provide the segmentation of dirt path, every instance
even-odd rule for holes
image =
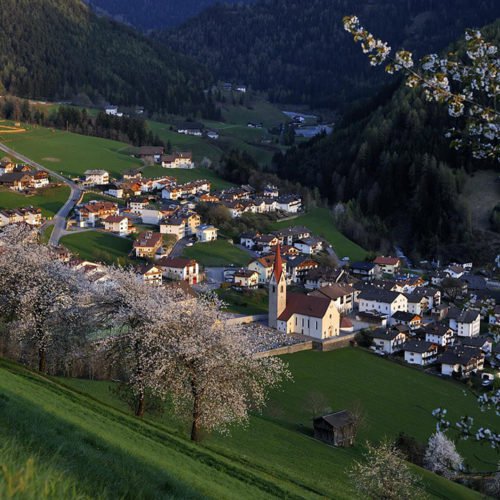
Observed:
[[[487,230],[490,229],[489,218],[494,207],[500,203],[500,172],[490,171],[479,171],[472,175],[468,180],[464,190],[464,195],[470,207],[473,227],[477,229]]]

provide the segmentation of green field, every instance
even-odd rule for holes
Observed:
[[[267,314],[268,310],[268,296],[267,291],[263,289],[252,291],[237,291],[229,288],[227,289],[217,289],[216,292],[219,297],[223,300],[227,307],[227,311],[240,314],[248,315],[263,314]]]
[[[48,244],[51,236],[54,229],[54,225],[49,225],[51,226],[46,227],[41,234],[41,242],[44,244]]]
[[[204,442],[203,448],[220,453],[236,464],[244,463],[283,482],[289,482],[303,489],[301,495],[306,498],[321,497],[349,499],[355,497],[349,480],[345,472],[353,461],[360,458],[365,440],[375,441],[385,438],[394,439],[402,430],[425,443],[436,426],[430,412],[437,407],[447,407],[452,419],[464,413],[474,416],[484,425],[495,416],[478,412],[473,395],[464,396],[462,385],[427,375],[419,371],[390,362],[358,349],[344,349],[327,353],[306,352],[285,356],[295,380],[286,384],[282,391],[274,392],[264,414],[252,417],[248,428],[235,428],[230,436],[212,436]],[[327,446],[312,438],[311,415],[307,401],[308,395],[314,392],[322,393],[331,409],[343,409],[359,402],[365,414],[366,423],[360,433],[355,447],[348,449],[338,449]],[[415,467],[422,476],[430,495],[436,498],[459,499],[480,498],[476,493]],[[120,409],[124,409],[123,403],[115,398],[109,390],[110,383],[68,379],[66,383]],[[472,465],[481,465],[475,457],[494,463],[497,458],[493,451],[469,442],[458,442],[458,448]],[[176,422],[167,415],[151,420],[160,425],[175,428],[180,436],[188,436],[187,425]]]
[[[191,247],[184,248],[183,256],[197,260],[200,265],[207,267],[217,267],[233,265],[239,267],[245,266],[250,262],[251,257],[248,253],[224,240],[219,239],[217,241],[205,243],[198,243]]]
[[[306,214],[298,217],[294,219],[282,222],[273,223],[273,229],[281,229],[294,226],[304,226],[311,230],[316,235],[325,238],[332,246],[339,258],[348,257],[353,261],[364,260],[368,253],[358,245],[350,240],[337,230],[332,216],[329,210],[325,208],[317,208],[311,210]]]
[[[222,190],[235,185],[222,179],[212,170],[204,168],[184,169],[167,169],[160,166],[150,166],[145,168],[144,168],[142,172],[145,177],[150,178],[161,177],[165,176],[174,177],[178,183],[184,183],[196,180],[206,179],[212,183],[212,190]]]
[[[112,177],[121,177],[121,172],[141,165],[140,161],[129,156],[125,152],[129,146],[119,142],[93,137],[86,136],[40,127],[24,126],[28,130],[24,133],[8,135],[0,135],[0,141],[22,154],[52,170],[70,177],[82,175],[86,169],[103,169],[108,171]]]
[[[132,261],[128,256],[132,248],[132,244],[131,240],[119,237],[109,233],[94,231],[86,231],[61,237],[60,243],[84,260],[86,260],[108,264],[115,264],[126,265]]]
[[[69,198],[70,192],[69,187],[65,186],[57,186],[44,188],[37,190],[37,194],[28,196],[5,188],[0,188],[0,209],[9,209],[33,206],[42,209],[42,216],[49,218],[54,216]]]
[[[116,198],[108,195],[88,192],[89,193],[85,193],[82,199],[82,203],[86,203],[90,201],[95,200],[110,201],[116,203],[121,206],[123,206],[126,204],[125,200]]]

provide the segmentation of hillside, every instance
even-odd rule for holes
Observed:
[[[377,34],[394,46],[402,45],[420,54],[440,50],[460,35],[465,27],[481,26],[496,19],[500,14],[500,4],[495,0],[485,0],[473,3],[467,0],[412,0],[403,2],[398,0],[308,0],[259,0],[251,5],[235,5],[221,4],[213,6],[175,30],[165,32],[158,36],[173,48],[191,55],[209,67],[217,78],[248,84],[255,89],[268,91],[272,100],[284,103],[302,103],[317,107],[337,107],[355,98],[365,97],[384,80],[382,72],[376,72],[366,64],[366,59],[347,33],[343,30],[342,17],[351,14],[357,14],[369,30]]]
[[[79,101],[90,100],[97,104],[108,101],[114,104],[145,106],[149,110],[185,113],[203,109],[205,98],[202,91],[208,80],[205,72],[199,69],[197,64],[163,47],[158,49],[153,43],[131,29],[107,19],[98,17],[80,0],[3,0],[0,12],[0,95],[6,92],[22,97],[56,100],[68,100],[79,94]]]
[[[215,0],[84,0],[89,4],[98,12],[111,16],[117,20],[130,24],[142,30],[159,29],[178,25],[210,6],[218,2]],[[248,3],[254,0],[226,0],[226,3]]]
[[[29,458],[33,458],[39,490],[46,478],[56,491],[51,497],[83,498],[200,498],[266,498],[270,497],[351,499],[356,497],[345,471],[353,460],[359,458],[364,439],[378,440],[385,436],[393,438],[402,430],[424,442],[432,431],[434,424],[430,411],[441,404],[449,409],[451,418],[455,418],[464,410],[485,424],[490,416],[478,413],[472,396],[464,398],[462,385],[440,380],[358,350],[345,349],[328,353],[307,352],[286,357],[296,380],[274,395],[264,415],[253,417],[248,428],[235,429],[231,436],[212,436],[200,447],[186,441],[184,424],[169,419],[168,414],[143,421],[128,416],[125,405],[110,391],[110,383],[73,379],[50,379],[9,362],[0,360],[0,460],[8,471],[18,470]],[[367,419],[357,446],[350,449],[334,449],[310,437],[310,410],[306,400],[311,391],[320,392],[334,408],[347,407],[358,400],[362,404]],[[469,499],[478,497],[474,492],[417,468],[431,498]],[[477,466],[479,462],[473,457],[478,445],[459,442],[460,451]],[[483,460],[494,460],[494,452],[484,449]],[[390,391],[380,391],[388,380],[392,381]],[[60,490],[72,491],[73,495],[57,494]],[[0,497],[5,486],[0,475]]]

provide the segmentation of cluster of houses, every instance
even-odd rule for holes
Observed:
[[[0,210],[0,228],[13,224],[20,224],[24,223],[36,227],[40,227],[43,221],[41,209],[29,206],[31,207],[26,207],[11,209],[4,209]]]
[[[0,186],[8,188],[15,191],[29,191],[47,187],[50,183],[49,175],[46,171],[32,169],[30,166],[22,164],[16,164],[7,159],[0,162]]]

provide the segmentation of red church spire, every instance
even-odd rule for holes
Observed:
[[[279,282],[283,271],[283,261],[281,253],[280,243],[279,242],[276,246],[273,273],[277,284]]]

